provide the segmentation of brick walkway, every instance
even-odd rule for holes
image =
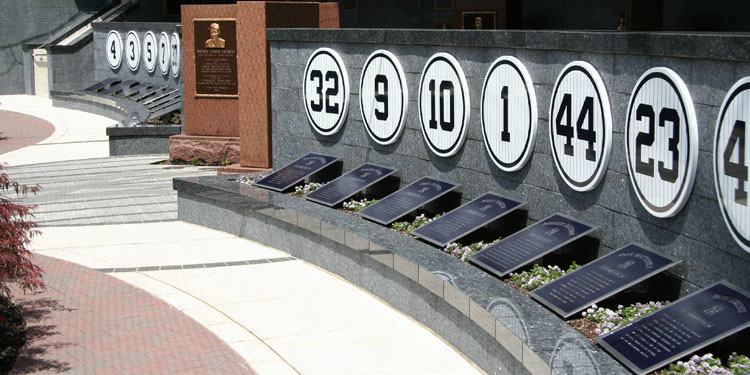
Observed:
[[[54,133],[55,128],[52,124],[44,120],[28,115],[10,111],[0,110],[0,154],[6,153],[12,151],[31,145],[35,144],[47,138]]]
[[[75,264],[37,254],[34,261],[45,270],[44,278],[48,288],[45,292],[25,295],[17,291],[15,301],[25,311],[28,327],[27,343],[22,350],[11,374],[176,374],[254,374],[243,359],[211,332],[176,309],[148,293],[110,276]]]

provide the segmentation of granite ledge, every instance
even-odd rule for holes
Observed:
[[[593,368],[597,374],[621,374],[630,372],[551,312],[501,281],[476,268],[440,251],[434,247],[372,222],[294,197],[236,182],[237,175],[174,178],[173,187],[178,193],[178,206],[184,197],[193,195],[215,203],[216,207],[246,208],[269,219],[285,229],[325,237],[338,244],[344,245],[351,251],[368,256],[408,278],[467,317],[516,358],[522,368],[519,373],[569,374],[584,373]],[[350,243],[345,239],[355,237],[357,241]],[[587,363],[577,363],[582,358],[586,359]],[[370,246],[363,246],[363,241],[368,241]],[[321,225],[310,225],[319,221]],[[336,230],[318,230],[328,228]],[[571,351],[572,342],[575,350]]]

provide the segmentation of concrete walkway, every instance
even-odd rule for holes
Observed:
[[[231,356],[203,353],[200,342],[201,332],[211,332],[246,361],[247,374],[482,374],[472,364],[430,331],[371,295],[335,276],[275,249],[225,233],[174,220],[176,216],[176,196],[171,189],[171,179],[175,176],[213,174],[214,170],[191,167],[174,168],[151,164],[158,156],[99,158],[96,141],[81,140],[76,162],[58,160],[51,163],[14,166],[8,169],[10,176],[26,183],[41,183],[43,190],[39,196],[27,198],[24,202],[39,204],[37,211],[43,235],[34,239],[32,247],[45,267],[59,269],[70,262],[96,270],[96,274],[108,280],[120,280],[148,293],[198,324],[188,330],[194,333],[180,342],[164,340],[150,350],[157,357],[170,356],[178,345],[180,352],[193,352],[209,364],[232,362]],[[35,348],[33,340],[23,354],[37,359],[66,362],[63,373],[94,373],[68,357],[64,347],[46,346]],[[223,373],[184,368],[127,370],[117,366],[114,351],[87,358],[110,366],[111,373],[163,374],[180,373]],[[109,306],[117,296],[104,293],[107,283],[102,282],[102,287],[92,291],[53,287],[59,298],[76,298],[66,294],[81,293],[100,303],[94,306]],[[105,324],[94,317],[80,320],[80,332],[94,332]],[[76,313],[58,310],[45,325],[57,327]],[[172,330],[172,325],[183,325],[178,318],[157,324],[159,330]],[[132,305],[158,306],[157,302],[136,298]],[[134,322],[145,322],[148,308],[135,313]],[[39,152],[32,146],[10,153],[20,155]],[[142,328],[139,323],[117,332],[124,335]],[[127,302],[131,292],[111,285]],[[87,340],[89,334],[65,336],[72,340]],[[147,361],[142,355],[130,354],[132,362]],[[29,373],[18,367],[28,362],[19,361],[14,372]],[[64,136],[57,141],[62,149],[67,144]],[[133,349],[133,340],[120,350]],[[22,302],[34,300],[32,296],[18,298]],[[5,97],[0,97],[1,109],[6,104]],[[75,129],[75,121],[64,125]],[[93,154],[84,158],[87,147]]]

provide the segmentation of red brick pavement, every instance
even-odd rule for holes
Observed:
[[[10,111],[0,110],[0,154],[6,153],[11,151],[35,144],[45,139],[54,133],[55,128],[52,124],[44,120],[28,115]]]
[[[28,326],[27,341],[10,374],[151,374],[254,374],[245,361],[226,344],[205,328],[176,309],[148,293],[108,275],[72,263],[36,254],[35,261],[45,270],[44,279],[48,289],[44,292],[24,295],[15,290],[15,301],[24,311]]]

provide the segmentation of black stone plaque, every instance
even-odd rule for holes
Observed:
[[[624,364],[638,374],[645,374],[699,349],[750,326],[750,294],[725,281],[721,281],[713,285],[675,302],[606,335],[598,338],[597,342]]]
[[[253,185],[277,191],[282,192],[294,186],[306,178],[339,160],[339,157],[315,153],[310,153],[289,164],[277,171],[254,183]]]
[[[681,262],[674,258],[663,255],[635,244],[630,244],[618,250],[587,264],[579,269],[531,292],[532,297],[536,299],[560,315],[566,318],[591,305],[675,265]]]
[[[238,97],[237,53],[236,19],[194,19],[195,82],[196,97]]]
[[[388,225],[424,205],[439,198],[455,189],[458,185],[428,177],[423,178],[386,197],[374,204],[358,212],[359,215],[363,217],[383,225]]]
[[[368,163],[366,163],[328,183],[322,187],[305,196],[306,199],[332,207],[341,203],[355,194],[380,181],[396,172],[396,169],[390,168]]]
[[[594,227],[569,217],[558,214],[554,214],[493,245],[470,256],[468,260],[487,271],[501,277],[530,262],[588,234],[594,231]]]
[[[488,224],[525,205],[525,203],[517,201],[491,193],[487,193],[470,202],[413,231],[413,234],[427,241],[442,247]]]

